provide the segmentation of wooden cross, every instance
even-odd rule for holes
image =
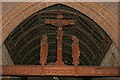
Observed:
[[[47,35],[43,35],[42,40],[41,38],[41,42],[40,46],[41,44],[40,55],[40,63],[41,65],[45,65],[47,61],[48,51],[48,41],[47,43],[48,38]]]
[[[73,34],[72,39],[73,40],[72,47],[72,53],[73,61],[73,65],[78,66],[80,64],[79,59],[80,54],[79,43],[79,39],[75,36]]]
[[[64,65],[64,62],[62,60],[62,42],[63,34],[62,27],[66,25],[74,25],[74,20],[62,20],[63,17],[61,13],[63,11],[58,10],[57,13],[57,19],[46,19],[45,22],[46,24],[50,24],[54,25],[58,28],[57,33],[57,60],[55,64],[58,65]]]

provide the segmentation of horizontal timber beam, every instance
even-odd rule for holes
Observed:
[[[120,67],[104,67],[88,66],[77,66],[79,67],[73,66],[55,66],[49,65],[45,66],[35,65],[15,65],[11,66],[0,66],[2,67],[2,71],[1,75],[6,76],[117,76],[115,77],[120,76]],[[77,68],[77,73],[76,71]]]

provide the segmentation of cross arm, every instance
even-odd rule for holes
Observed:
[[[74,25],[75,23],[75,21],[73,20],[62,20],[62,22],[63,26],[68,25]]]
[[[45,19],[45,24],[51,24],[56,26],[58,22],[58,20],[49,19]]]
[[[45,24],[51,24],[57,26],[58,24],[59,23],[63,26],[68,25],[74,25],[75,24],[74,20],[61,20],[61,22],[58,21],[60,20],[56,19],[58,20],[50,19],[46,19],[45,22]]]

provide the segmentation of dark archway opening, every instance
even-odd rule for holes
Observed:
[[[112,42],[112,41],[109,36],[105,33],[97,23],[84,14],[72,8],[62,4],[56,4],[43,9],[35,13],[26,19],[20,24],[19,24],[17,28],[15,28],[5,41],[5,43],[13,60],[15,65],[39,65],[40,55],[40,41],[42,37],[42,36],[46,34],[48,37],[48,58],[47,62],[48,64],[53,63],[56,61],[57,51],[56,51],[57,46],[56,39],[57,30],[56,26],[54,26],[50,24],[45,24],[45,19],[57,19],[57,15],[56,10],[61,10],[63,11],[62,16],[63,14],[63,19],[71,20],[75,20],[75,25],[67,25],[63,27],[63,33],[64,31],[62,47],[63,47],[63,60],[66,65],[72,65],[72,52],[71,47],[72,41],[70,38],[71,35],[75,35],[80,41],[79,45],[80,47],[81,56],[80,57],[80,66],[84,65],[89,66],[99,66],[100,63],[105,54],[109,48]]]

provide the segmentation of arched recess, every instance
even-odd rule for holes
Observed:
[[[91,18],[98,24],[99,24],[102,29],[108,34],[117,47],[118,47],[118,27],[117,20],[101,6],[99,4],[95,3],[86,3],[70,2],[61,2],[61,3],[69,6],[72,7],[77,10],[84,13],[85,14]],[[20,3],[19,8],[17,7],[8,11],[6,14],[3,14],[2,29],[2,35],[1,39],[2,41],[1,43],[5,42],[4,41],[10,33],[14,30],[17,25],[21,23],[21,22],[29,16],[38,11],[48,6],[58,3],[59,2],[46,2],[48,3],[44,2],[42,3],[34,2],[36,3],[31,2],[29,3]]]
[[[40,42],[41,37],[46,34],[48,37],[48,47],[49,45],[48,51],[49,55],[48,56],[48,63],[54,63],[56,60],[56,46],[57,48],[56,39],[57,31],[56,26],[54,26],[51,24],[46,24],[45,21],[47,19],[57,19],[57,10],[61,10],[61,12],[63,16],[63,21],[64,19],[69,20],[74,20],[75,22],[75,24],[63,26],[63,41],[62,45],[63,49],[63,61],[68,65],[72,65],[72,56],[71,45],[72,43],[71,36],[75,35],[80,41],[80,45],[79,43],[81,54],[80,59],[81,65],[98,65],[108,49],[112,41],[109,37],[105,32],[106,31],[102,30],[100,26],[95,22],[87,16],[79,11],[71,7],[67,6],[63,4],[56,4],[47,7],[33,14],[27,18],[22,22],[12,31],[8,37],[5,42],[13,59],[15,62],[15,64],[39,64]]]

